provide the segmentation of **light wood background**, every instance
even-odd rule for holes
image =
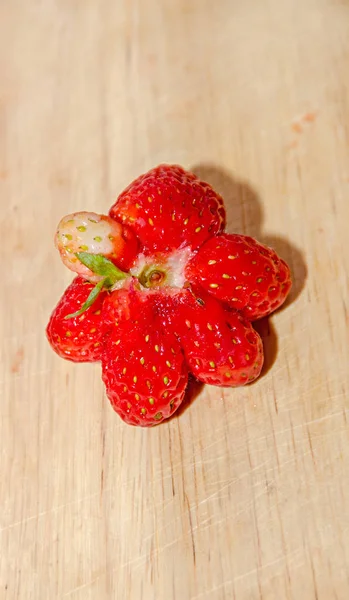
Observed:
[[[348,272],[349,164],[349,1],[341,0],[43,0],[1,0],[0,50],[1,351],[0,458],[0,600],[225,600],[347,600],[349,596]],[[204,386],[179,417],[150,431],[125,426],[108,405],[101,382],[99,365],[73,365],[56,357],[46,342],[44,329],[51,310],[71,278],[60,262],[52,242],[57,221],[66,213],[83,209],[104,212],[131,178],[163,161],[181,163],[213,183],[226,197],[230,231],[249,233],[274,246],[292,266],[295,284],[290,304],[261,327],[266,349],[266,373],[255,385],[232,391]]]

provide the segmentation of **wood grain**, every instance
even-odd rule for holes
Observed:
[[[349,3],[344,0],[162,0],[101,0],[32,0],[1,1],[0,169],[2,284],[1,304],[0,505],[0,598],[27,600],[129,600],[347,600],[349,596],[349,483],[348,382],[349,56]],[[46,342],[44,331],[48,316],[70,278],[55,252],[51,238],[61,215],[83,209],[104,212],[130,179],[162,161],[182,163],[213,183],[226,197],[230,231],[249,233],[274,246],[292,266],[295,289],[287,307],[261,326],[266,350],[266,373],[254,386],[232,391],[204,386],[177,418],[150,431],[125,426],[109,407],[101,383],[99,365],[71,365],[55,356]]]

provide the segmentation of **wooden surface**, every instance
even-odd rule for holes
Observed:
[[[0,598],[6,600],[154,600],[347,600],[349,596],[348,275],[349,159],[349,4],[343,0],[101,0],[2,1],[1,10],[0,158],[2,289],[1,297],[0,512]],[[162,161],[179,163],[193,169],[225,195],[230,231],[249,233],[274,246],[292,266],[295,290],[287,307],[261,326],[266,350],[266,373],[255,385],[232,391],[205,386],[178,417],[150,431],[125,426],[108,405],[101,382],[99,365],[74,365],[57,358],[46,343],[44,330],[49,314],[70,278],[54,249],[52,238],[60,216],[81,209],[103,212],[133,177]]]

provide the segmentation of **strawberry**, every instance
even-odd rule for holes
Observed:
[[[158,294],[152,291],[142,292],[132,282],[128,289],[122,289],[112,293],[106,301],[105,312],[114,325],[106,341],[102,358],[103,378],[109,399],[114,409],[125,422],[134,425],[148,426],[157,424],[174,413],[182,402],[188,379],[188,371],[180,345],[173,332],[164,330],[160,316],[161,302]]]
[[[57,231],[56,242],[64,263],[79,275],[67,290],[53,313],[47,328],[48,338],[56,353],[71,360],[102,360],[102,375],[110,402],[122,419],[129,424],[144,426],[155,425],[172,416],[182,402],[190,373],[203,383],[232,387],[246,384],[257,378],[263,365],[263,346],[260,338],[250,322],[269,314],[283,303],[291,287],[289,267],[275,252],[247,236],[224,234],[225,212],[221,197],[194,175],[177,166],[161,165],[136,180],[123,192],[110,210],[109,217],[92,213],[76,213],[62,219]]]
[[[129,270],[137,254],[138,244],[136,237],[130,230],[109,217],[89,212],[79,212],[65,216],[58,225],[55,238],[55,243],[60,253],[63,263],[71,270],[90,281],[99,281],[100,277],[79,261],[75,253],[86,252],[90,254],[101,255],[110,260],[122,269]]]
[[[69,319],[66,318],[72,313],[79,310],[86,300],[93,288],[92,284],[80,277],[76,277],[64,293],[52,314],[46,329],[47,337],[53,349],[59,356],[75,362],[89,362],[101,360],[102,344],[105,328],[101,316],[102,308],[106,293],[101,293],[95,303],[82,314]]]
[[[175,305],[170,320],[172,328],[176,331],[182,345],[189,370],[194,374],[196,378],[204,383],[220,386],[239,386],[250,382],[259,376],[263,363],[263,348],[261,339],[250,323],[243,318],[239,313],[226,309],[209,294],[188,288],[171,299]]]
[[[290,271],[286,263],[278,257],[275,251],[259,243],[251,237],[233,234],[222,234],[208,240],[188,263],[185,270],[185,275],[190,282],[208,291],[217,299],[237,310],[244,316],[250,320],[255,320],[266,316],[281,306],[289,292],[291,285]]]
[[[208,183],[204,183],[194,175],[175,165],[162,165],[139,177],[123,191],[110,210],[110,216],[129,226],[141,241],[143,254],[152,255],[159,252],[168,252],[187,245],[193,250],[199,248],[204,241],[220,232],[225,227],[225,211],[222,198],[211,187]]]

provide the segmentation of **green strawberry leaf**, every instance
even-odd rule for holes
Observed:
[[[65,319],[73,318],[81,315],[94,303],[103,289],[110,289],[116,282],[128,277],[129,275],[119,269],[109,260],[102,255],[98,254],[93,254],[85,252],[79,252],[75,254],[82,264],[83,264],[94,273],[101,276],[102,278],[91,291],[87,299],[80,309],[74,313],[65,316]]]
[[[81,315],[82,314],[94,303],[104,287],[105,287],[105,282],[107,278],[100,280],[96,285],[91,291],[87,299],[80,309],[74,313],[65,316],[65,319],[68,319],[76,317]]]
[[[116,282],[128,277],[128,274],[119,269],[109,260],[102,255],[83,252],[79,252],[75,254],[81,262],[94,273],[101,276],[102,278],[91,291],[87,299],[80,309],[74,313],[65,316],[65,319],[73,318],[81,315],[94,303],[103,289],[110,289]]]
[[[126,278],[129,275],[116,267],[110,260],[99,254],[93,254],[85,252],[79,252],[75,254],[79,260],[94,273],[101,276],[106,278],[106,287],[111,287],[115,282]]]

